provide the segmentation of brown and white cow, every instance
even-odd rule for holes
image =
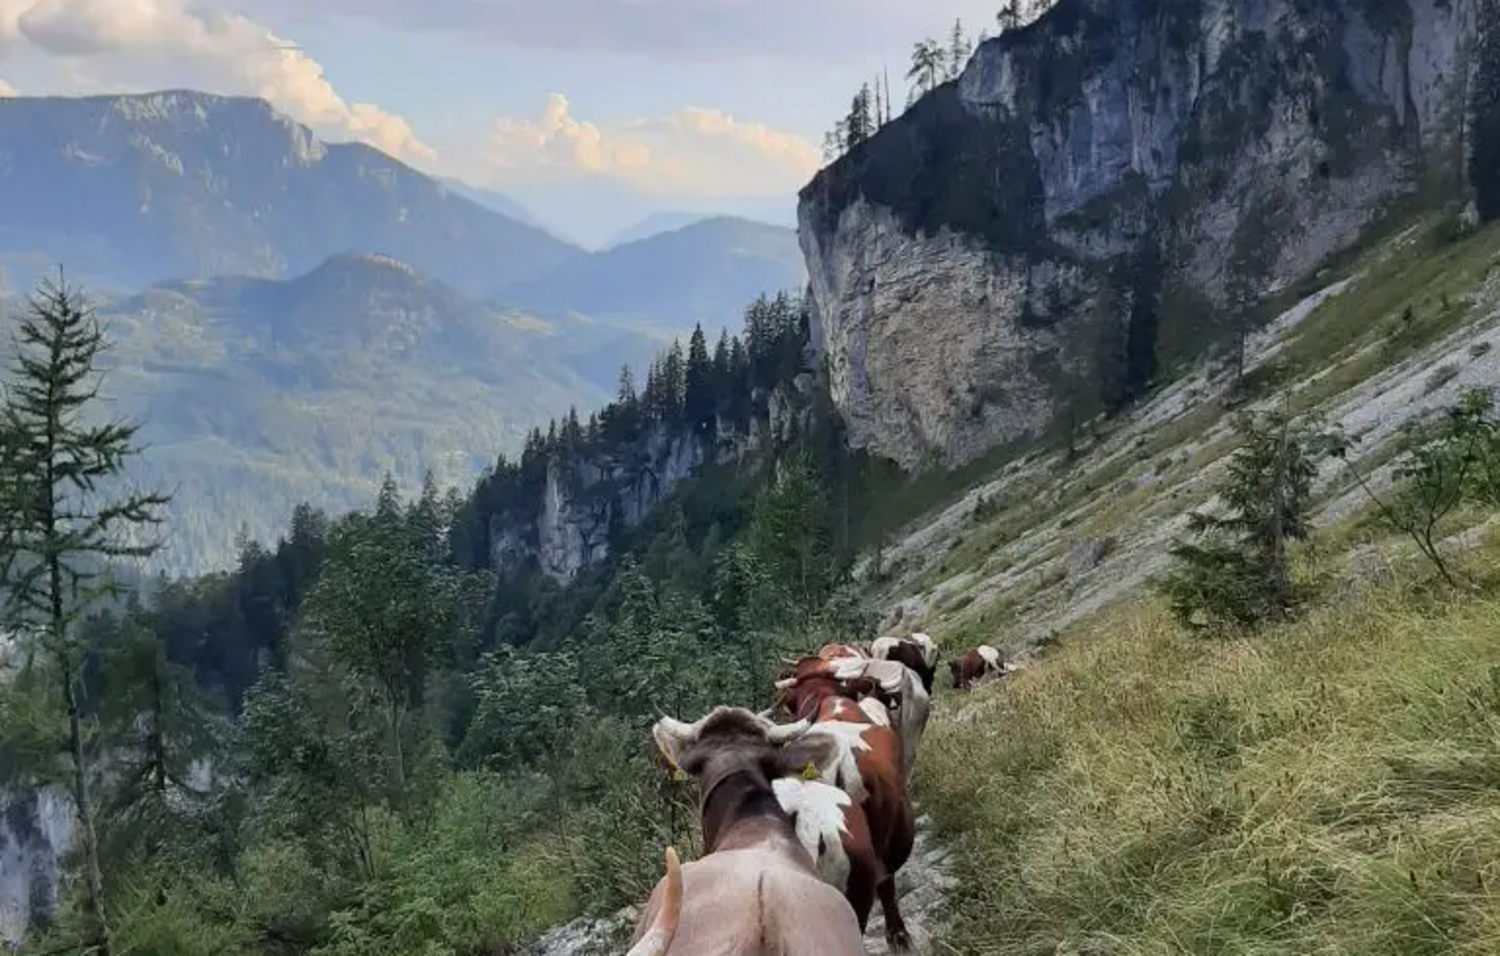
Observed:
[[[885,918],[887,941],[893,951],[910,948],[910,938],[900,913],[896,894],[895,875],[911,855],[915,834],[915,815],[907,793],[902,761],[902,741],[889,719],[887,704],[874,695],[879,678],[839,676],[856,664],[877,665],[876,671],[905,670],[893,662],[836,660],[828,662],[812,656],[801,661],[791,677],[778,682],[778,704],[798,718],[813,721],[806,738],[825,737],[838,743],[839,756],[825,764],[820,780],[844,791],[863,809],[875,853],[882,865],[875,887]],[[850,886],[845,892],[865,926],[861,905],[868,906]]]
[[[892,637],[881,637],[872,642],[869,656],[875,659],[899,661],[918,675],[926,692],[930,695],[933,687],[939,655],[937,647],[928,634],[912,633],[908,638]]]
[[[718,707],[691,725],[664,716],[653,728],[652,734],[665,761],[697,779],[705,856],[680,866],[674,850],[667,850],[665,877],[657,884],[636,926],[630,956],[760,956],[767,953],[802,956],[864,956],[862,928],[847,898],[825,881],[798,835],[795,822],[780,806],[772,781],[799,774],[807,765],[820,770],[838,750],[830,737],[808,735],[809,721],[780,726],[741,708]]]
[[[955,689],[966,690],[1006,675],[1015,669],[1005,662],[999,650],[989,645],[981,645],[956,660],[950,662],[950,670],[952,677],[952,685]]]
[[[847,658],[867,659],[873,655],[865,649],[854,645],[842,643],[831,643],[824,645],[817,650],[816,656],[824,660],[833,660]],[[789,663],[796,664],[794,660]]]
[[[819,663],[804,657],[791,676],[776,683],[779,691],[790,691],[804,681],[815,680],[808,688],[789,695],[789,699],[800,699],[808,695],[819,696],[826,691],[816,689],[830,682],[843,685],[842,695],[856,701],[872,696],[886,704],[901,743],[901,762],[903,783],[909,785],[919,745],[927,724],[930,710],[930,696],[919,675],[901,661],[872,658],[861,660],[843,658]],[[914,650],[916,645],[908,644],[904,650]],[[796,708],[789,708],[789,712],[800,715]]]

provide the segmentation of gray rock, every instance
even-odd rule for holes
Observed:
[[[913,468],[966,462],[998,445],[1045,429],[1066,399],[1098,393],[1097,383],[1125,372],[1098,343],[1124,341],[1140,294],[1185,303],[1158,316],[1163,337],[1183,332],[1207,310],[1223,307],[1240,281],[1264,295],[1281,291],[1351,244],[1387,203],[1413,190],[1426,163],[1445,161],[1457,141],[1464,38],[1474,36],[1478,0],[1409,0],[1410,22],[1377,22],[1359,0],[1231,0],[1163,6],[1082,0],[1044,16],[1031,27],[982,44],[956,84],[932,92],[860,148],[858,161],[834,162],[801,193],[798,234],[808,266],[813,336],[828,365],[833,400],[846,417],[851,441]],[[1246,116],[1241,107],[1246,82],[1269,91]],[[1353,126],[1323,120],[1334,109],[1361,117]],[[1249,246],[1263,253],[1254,264],[1236,252]]]
[[[1070,549],[1066,565],[1069,577],[1074,577],[1097,568],[1106,558],[1115,543],[1113,538],[1091,538],[1075,543]]]

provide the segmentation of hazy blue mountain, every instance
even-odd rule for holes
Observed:
[[[524,225],[550,232],[545,225],[538,221],[532,212],[512,196],[497,191],[474,186],[453,177],[437,177],[438,181],[464,197]]]
[[[677,230],[714,217],[710,214],[677,210],[663,210],[651,214],[615,234],[605,246],[608,248],[648,238],[663,233]]]
[[[508,306],[545,315],[577,312],[598,318],[644,320],[681,330],[698,320],[711,327],[736,327],[745,305],[761,293],[801,290],[807,277],[794,230],[733,217],[715,217],[691,225],[583,256],[543,276],[502,287],[494,298]]]
[[[628,183],[608,177],[579,177],[527,185],[522,195],[527,209],[556,234],[591,250],[601,250],[619,241],[618,236],[656,213],[665,210],[692,215],[699,219],[727,216],[795,228],[797,199],[795,195],[677,195],[639,191]]]
[[[403,263],[380,256],[340,255],[289,281],[234,277],[166,282],[98,307],[114,343],[106,387],[114,412],[144,420],[145,452],[134,477],[176,490],[171,547],[162,564],[175,570],[200,569],[229,560],[241,525],[262,540],[275,540],[295,503],[305,500],[336,510],[367,505],[387,469],[413,489],[429,467],[446,480],[468,482],[500,452],[518,452],[526,431],[577,406],[583,414],[612,397],[621,363],[641,365],[665,343],[637,329],[584,320],[548,322],[481,304]]]
[[[366,145],[325,143],[260,99],[168,91],[143,95],[0,99],[0,280],[15,290],[60,263],[96,287],[138,288],[166,277],[240,275],[274,278],[306,272],[331,255],[349,250],[389,254],[471,293],[540,274],[582,254],[579,249],[464,197],[443,184]]]

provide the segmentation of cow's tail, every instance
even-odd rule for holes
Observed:
[[[670,846],[666,849],[665,858],[666,870],[664,891],[661,904],[651,926],[640,939],[625,956],[664,956],[671,944],[678,929],[683,899],[683,880],[679,858],[675,848]]]

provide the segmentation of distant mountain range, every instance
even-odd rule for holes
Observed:
[[[242,526],[260,540],[275,540],[298,501],[309,501],[337,512],[367,505],[387,469],[413,490],[428,467],[446,481],[468,482],[503,450],[516,451],[527,430],[576,405],[583,415],[612,396],[621,364],[643,365],[667,341],[644,330],[581,320],[549,322],[484,305],[396,260],[371,255],[340,255],[293,279],[224,278],[168,282],[98,307],[112,340],[106,389],[114,411],[142,421],[146,452],[136,463],[134,478],[175,489],[171,546],[160,565],[175,571],[195,570],[232,560],[235,537]]]
[[[672,210],[664,210],[651,214],[612,236],[604,247],[609,248],[644,239],[667,232],[674,231],[714,217],[710,214],[696,212]]]
[[[109,390],[121,411],[146,421],[140,477],[179,488],[170,569],[193,571],[229,560],[240,524],[264,540],[281,531],[294,504],[306,500],[338,511],[366,503],[386,469],[413,487],[428,467],[450,480],[467,480],[502,452],[517,452],[525,431],[576,406],[584,415],[612,395],[621,364],[641,365],[694,322],[737,328],[744,305],[760,293],[802,287],[805,275],[793,230],[741,219],[713,217],[592,254],[552,236],[511,197],[434,179],[364,145],[325,143],[260,100],[171,91],[143,95],[0,99],[0,299],[18,297],[60,264],[98,298],[115,342]]]
[[[62,262],[76,275],[102,287],[135,288],[167,278],[242,275],[277,278],[306,272],[331,255],[350,250],[389,254],[459,288],[477,293],[500,284],[538,275],[583,254],[580,249],[480,205],[379,151],[360,144],[326,144],[260,100],[173,91],[145,95],[0,99],[0,265],[18,286]]]
[[[605,318],[659,321],[673,327],[686,328],[699,321],[708,327],[733,326],[745,304],[763,292],[799,291],[806,281],[805,267],[794,230],[731,217],[715,217],[577,258],[543,275],[501,287],[495,296],[509,305],[549,315],[576,313]]]
[[[529,210],[509,196],[426,175],[363,144],[326,144],[262,100],[177,90],[139,95],[0,99],[0,291],[22,292],[63,263],[70,275],[100,290],[133,291],[162,280],[224,276],[283,278],[306,273],[331,256],[349,252],[386,254],[473,297],[516,296],[510,304],[552,312],[626,316],[680,326],[685,319],[732,325],[746,301],[757,293],[802,285],[802,261],[793,230],[725,217],[707,220],[688,212],[666,213],[631,230],[650,237],[593,255],[546,232]],[[700,229],[690,234],[655,229],[689,223]]]

